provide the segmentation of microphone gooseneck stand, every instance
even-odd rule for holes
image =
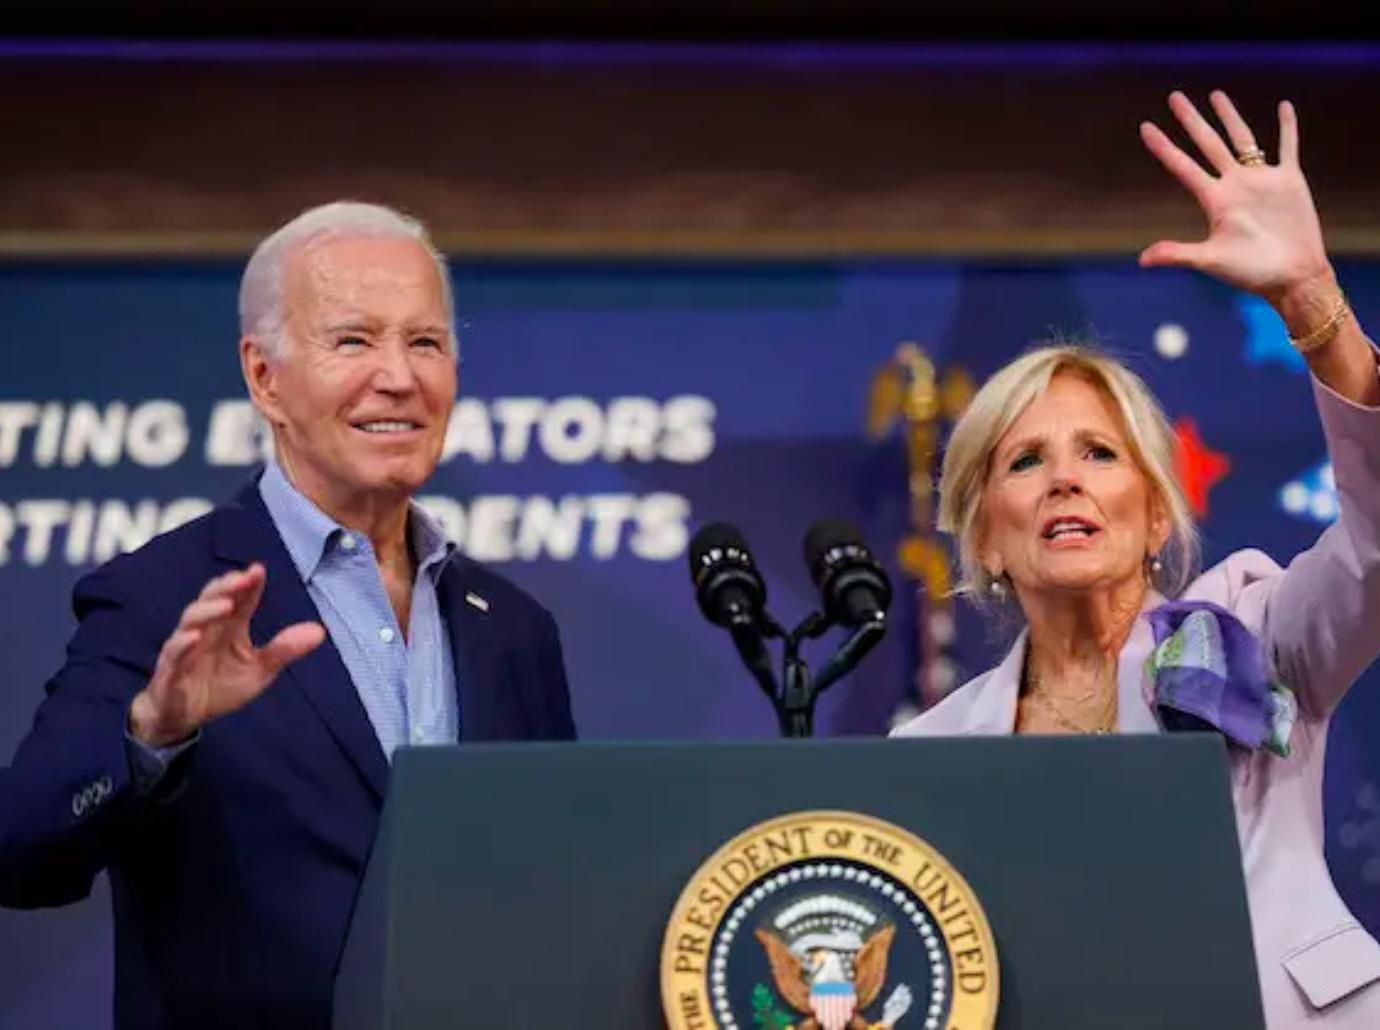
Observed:
[[[885,613],[858,626],[828,660],[814,678],[800,653],[802,641],[817,639],[836,623],[815,610],[788,633],[764,611],[756,620],[746,616],[730,625],[730,633],[741,659],[768,698],[777,714],[781,735],[788,738],[804,738],[813,736],[814,709],[821,693],[849,672],[880,641],[886,630]],[[783,639],[783,658],[780,685],[772,672],[770,655],[764,642],[768,639]]]

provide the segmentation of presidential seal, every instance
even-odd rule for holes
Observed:
[[[999,984],[997,955],[990,928],[970,886],[931,846],[903,829],[871,817],[839,810],[794,813],[751,827],[722,847],[701,866],[678,899],[665,933],[661,962],[662,1003],[670,1030],[922,1030],[988,1030],[995,1025]]]

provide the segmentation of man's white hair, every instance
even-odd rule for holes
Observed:
[[[458,353],[455,339],[453,297],[446,262],[434,246],[423,223],[383,205],[349,201],[336,201],[304,211],[261,241],[249,259],[242,277],[239,296],[240,335],[255,339],[270,358],[282,355],[287,314],[285,299],[285,276],[290,259],[301,251],[330,240],[355,237],[406,238],[420,243],[435,262],[440,279],[446,320],[452,351]]]

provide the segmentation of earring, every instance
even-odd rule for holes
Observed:
[[[1164,565],[1160,556],[1157,554],[1150,557],[1149,568],[1152,575],[1158,575],[1163,571]]]
[[[1003,581],[999,578],[994,578],[989,582],[988,591],[992,599],[997,602],[1004,602],[1007,598],[1008,591]]]

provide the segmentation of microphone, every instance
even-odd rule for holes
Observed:
[[[831,621],[846,627],[858,627],[873,623],[883,623],[892,598],[892,589],[886,573],[870,552],[859,530],[850,522],[840,519],[826,519],[815,523],[806,534],[804,541],[804,555],[812,580],[821,593],[825,614]]]
[[[774,706],[783,736],[808,737],[813,733],[813,713],[818,694],[852,670],[886,633],[886,612],[892,596],[889,580],[853,525],[843,520],[824,520],[815,524],[805,536],[804,551],[811,576],[823,599],[824,615],[815,610],[787,634],[766,610],[766,585],[738,528],[721,521],[704,526],[690,541],[688,552],[690,572],[700,610],[709,621],[727,629],[742,661]],[[850,630],[847,637],[813,680],[800,652],[801,641],[819,638],[835,623]],[[782,681],[774,677],[766,640],[782,638],[784,651]]]
[[[716,522],[705,526],[692,537],[688,550],[690,571],[700,609],[708,620],[717,625],[732,628],[748,628],[756,626],[763,615],[766,601],[766,585],[755,565],[743,535],[736,527],[724,522]]]

